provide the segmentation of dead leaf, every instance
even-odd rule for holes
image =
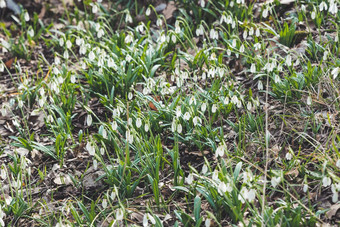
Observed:
[[[170,19],[173,15],[173,12],[177,9],[175,5],[175,2],[174,1],[170,1],[167,6],[163,12],[163,14],[166,20]]]
[[[46,9],[45,5],[43,5],[41,11],[38,16],[39,19],[43,19],[45,15],[46,11]]]
[[[296,178],[299,174],[299,172],[297,168],[295,169],[293,169],[285,173],[285,175],[290,177],[292,179]]]
[[[158,111],[157,107],[151,102],[149,102],[149,107],[153,110]],[[154,96],[154,98],[153,96],[154,100],[158,102],[159,100],[160,102],[160,96]]]
[[[340,203],[336,203],[338,204],[334,204],[330,207],[329,211],[327,211],[325,215],[326,215],[327,219],[331,219],[332,217],[336,215],[337,212],[340,208]]]
[[[5,66],[9,69],[10,69],[14,61],[14,58],[13,58],[9,59],[9,60],[5,62]]]

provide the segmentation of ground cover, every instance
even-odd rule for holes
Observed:
[[[336,1],[218,1],[90,1],[38,1],[21,2],[24,8],[22,14],[14,16],[6,9],[2,10],[0,29],[0,226],[234,226],[296,226],[339,225],[340,157],[340,88],[339,29],[340,15]]]

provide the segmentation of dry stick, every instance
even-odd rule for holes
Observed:
[[[268,159],[269,149],[269,138],[266,137],[269,137],[268,124],[268,101],[269,83],[269,75],[267,75],[266,93],[265,102],[265,136],[266,152],[265,161],[264,180],[263,188],[262,203],[262,224],[261,226],[265,227],[264,219],[265,199],[265,195],[267,180]]]

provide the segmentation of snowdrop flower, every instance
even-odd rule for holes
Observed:
[[[252,73],[255,73],[256,71],[256,66],[253,62],[250,68],[250,72]]]
[[[182,131],[182,125],[179,123],[177,126],[177,131],[180,135]]]
[[[248,183],[252,181],[254,177],[253,176],[252,172],[249,170],[248,170],[242,173],[243,184],[244,183]]]
[[[116,211],[116,220],[120,221],[123,220],[124,214],[123,210],[121,209],[123,208],[118,208]]]
[[[161,27],[163,23],[163,22],[161,18],[158,18],[156,22],[156,25],[159,27]]]
[[[208,168],[206,164],[204,164],[202,168],[202,174],[206,174],[208,170]],[[4,179],[4,178],[3,177],[3,179]]]
[[[176,35],[172,34],[171,37],[171,41],[174,43],[176,43],[177,40]]]
[[[311,96],[308,96],[307,99],[307,103],[306,101],[307,105],[311,105],[312,104],[312,100]]]
[[[98,11],[98,6],[95,4],[91,4],[92,8],[92,13],[96,14]]]
[[[18,120],[17,119],[13,119],[15,120],[12,120],[12,124],[17,128],[20,128],[20,124]]]
[[[149,124],[147,123],[145,123],[144,128],[145,132],[148,132],[149,130]]]
[[[113,121],[111,124],[112,130],[116,131],[118,126],[116,121]]]
[[[29,28],[29,31],[28,29],[27,33],[29,37],[33,37],[34,36],[34,32],[33,28]]]
[[[336,165],[339,169],[340,167],[340,159],[338,159],[336,163]]]
[[[194,179],[193,175],[191,173],[185,178],[185,182],[189,185],[191,185]]]
[[[201,118],[200,118],[197,116],[196,115],[193,119],[193,122],[194,126],[199,125],[197,124],[202,124],[202,122]]]
[[[212,107],[212,113],[216,113],[217,109],[217,105],[215,104],[213,104]]]
[[[92,61],[95,59],[95,55],[93,51],[92,50],[89,54],[89,60]]]
[[[86,147],[87,150],[92,157],[95,153],[95,147],[90,143],[92,142],[87,142]]]
[[[222,23],[227,22],[227,19],[224,13],[221,17],[220,22],[221,25]]]
[[[226,23],[228,24],[232,24],[233,20],[231,16],[229,15],[227,18]]]
[[[276,187],[281,181],[281,177],[272,177],[271,180],[271,184],[275,189]]]
[[[141,118],[137,118],[136,121],[136,127],[139,128],[141,127],[142,123]]]
[[[321,12],[324,10],[326,11],[327,9],[327,5],[324,1],[320,3],[319,8]]]
[[[129,118],[128,121],[128,126],[131,126],[132,124],[132,118]]]
[[[0,0],[0,8],[5,8],[6,6],[6,1],[4,0]],[[0,213],[1,211],[1,205],[0,207]],[[1,221],[1,217],[0,215],[0,219]],[[3,226],[5,226],[4,223]]]
[[[125,38],[125,40],[124,40],[126,44],[128,44],[132,42],[133,40],[133,36],[129,33]]]
[[[176,108],[176,117],[178,118],[182,115],[181,108],[182,107],[178,106]]]
[[[322,180],[323,187],[327,187],[327,186],[331,185],[332,181],[330,177],[328,177],[324,176]]]
[[[281,83],[281,78],[278,76],[280,75],[274,74],[274,82],[277,83]]]
[[[333,76],[334,81],[337,77],[340,71],[340,68],[338,67],[334,68],[331,72],[332,76],[333,74]]]
[[[196,30],[196,35],[199,36],[204,34],[204,29],[202,24],[200,24]]]
[[[247,30],[244,30],[243,35],[243,39],[245,40],[247,38],[248,34]]]
[[[176,122],[174,118],[171,125],[171,131],[174,133],[176,130]]]
[[[105,34],[103,29],[102,28],[98,30],[100,31],[97,32],[97,37],[100,38]]]
[[[151,10],[150,7],[148,7],[145,13],[146,16],[149,16],[151,14]]]
[[[104,128],[102,131],[102,135],[104,139],[107,139],[107,132]]]
[[[243,44],[242,44],[239,50],[242,54],[245,50],[245,48]]]
[[[238,40],[234,39],[232,41],[232,47],[235,48],[237,43],[235,42]]]
[[[4,64],[2,63],[0,63],[0,72],[4,72]]]
[[[64,41],[63,37],[60,37],[59,40],[59,45],[62,47],[64,45]]]
[[[133,21],[131,16],[128,12],[126,15],[125,22],[128,23],[133,23]]]
[[[79,54],[81,55],[85,55],[87,50],[87,49],[86,45],[82,44],[79,49]]]
[[[262,17],[265,18],[268,16],[268,8],[267,7],[263,10],[262,15]]]
[[[250,111],[251,111],[252,107],[252,106],[251,102],[248,102],[247,105],[247,110]]]
[[[180,21],[176,20],[175,25],[175,33],[178,34],[181,32],[181,28],[180,27],[179,22]]]
[[[103,209],[106,209],[107,207],[107,199],[103,199],[102,204]]]
[[[151,214],[147,213],[145,215],[144,213],[143,221],[143,225],[144,227],[149,226],[148,224],[148,220],[150,220],[150,221],[154,226],[156,223],[156,222],[154,218]]]
[[[308,189],[308,185],[306,184],[304,184],[303,188],[303,192],[306,193]]]
[[[105,150],[102,146],[100,149],[100,154],[103,155],[105,154]],[[96,161],[95,159],[94,161]]]
[[[323,55],[323,60],[326,61],[328,57],[328,53],[330,53],[326,50]]]
[[[338,10],[337,4],[334,0],[330,0],[330,3],[329,12],[334,15],[337,14]]]
[[[252,26],[249,30],[249,36],[252,36],[254,33],[254,28]]]
[[[331,186],[331,190],[333,194],[332,198],[332,202],[335,203],[339,202],[338,201],[338,194],[339,194],[338,192],[340,187],[340,183],[336,184],[339,185],[337,188],[335,184],[332,184]]]
[[[237,96],[235,95],[233,95],[231,99],[231,101],[235,106],[237,104],[238,100]]]
[[[191,116],[189,112],[186,112],[183,117],[184,119],[184,120],[188,121],[189,120]]]
[[[115,62],[113,58],[109,58],[107,61],[107,63],[108,67],[112,68],[116,70],[118,67]]]
[[[223,102],[225,104],[223,105],[228,105],[229,103],[229,98],[230,97],[226,96]]]
[[[200,0],[200,4],[203,9],[205,6],[205,0]]]
[[[70,48],[71,50],[72,44],[70,40],[67,40],[66,42],[66,46],[69,50]]]
[[[260,32],[259,28],[257,28],[255,32],[256,37],[259,37],[261,35]]]
[[[261,46],[261,44],[259,43],[255,43],[254,46],[255,51],[260,50]]]
[[[214,180],[214,181],[219,183],[220,181],[218,175],[218,171],[219,170],[215,169],[212,175],[212,180]]]
[[[223,154],[224,156],[226,150],[227,150],[226,146],[223,144],[222,144],[218,146],[215,153],[216,158],[220,157],[218,156],[223,157]]]
[[[91,126],[92,124],[92,118],[91,114],[88,114],[86,120],[87,126]]]
[[[243,187],[241,190],[239,196],[238,194],[238,199],[244,204],[247,199],[250,203],[251,202],[255,199],[256,191],[253,189],[248,190],[247,188]]]
[[[218,32],[216,30],[212,29],[210,31],[210,38],[212,39],[216,39],[217,41],[218,37]]]
[[[207,105],[205,102],[201,105],[201,111],[204,113],[206,111]]]
[[[77,37],[76,41],[76,45],[79,46],[83,45],[84,43],[84,39],[83,39],[79,37]]]
[[[69,58],[69,54],[67,50],[66,50],[63,55],[64,58],[67,59]]]
[[[143,22],[137,26],[136,29],[137,32],[142,33],[144,32],[144,23]]]
[[[227,187],[225,183],[224,182],[220,182],[220,184],[218,186],[218,190],[219,194],[223,196],[227,190]]]
[[[316,12],[314,10],[311,14],[311,19],[314,20],[316,16]]]
[[[261,80],[259,80],[258,85],[258,90],[263,90],[263,84]]]
[[[211,219],[207,218],[205,221],[205,227],[210,227],[211,225]]]
[[[195,97],[196,96],[191,96],[191,98],[189,100],[189,105],[193,105],[192,104],[196,105],[197,103]]]
[[[132,134],[131,134],[130,130],[126,130],[126,133],[125,134],[127,142],[130,142],[128,143],[132,144],[134,139]]]
[[[286,160],[290,161],[291,160],[292,160],[293,155],[289,152],[287,152],[286,155]]]
[[[286,64],[287,66],[291,66],[292,62],[292,58],[291,55],[288,55],[286,58]]]

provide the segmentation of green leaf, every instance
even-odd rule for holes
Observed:
[[[237,164],[234,171],[234,182],[236,182],[242,167],[242,162],[241,162],[237,163]]]
[[[196,196],[194,200],[194,216],[196,221],[199,220],[200,216],[201,202],[201,198],[198,196]]]

